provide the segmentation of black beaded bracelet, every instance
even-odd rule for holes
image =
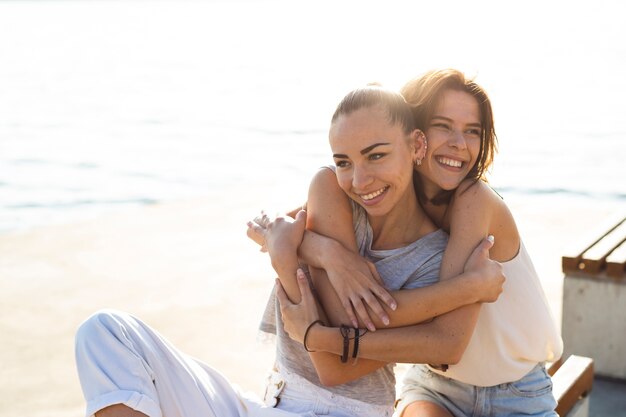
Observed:
[[[352,356],[353,360],[354,358],[354,363],[356,363],[357,356],[358,354],[359,344],[360,334],[359,336],[360,331],[359,328],[355,328],[354,344],[354,348]]]
[[[322,320],[316,320],[312,322],[307,328],[304,335],[303,342],[304,347],[307,352],[315,352],[307,347],[307,338],[310,330],[314,325],[319,323],[323,325],[323,324]]]
[[[341,325],[340,330],[340,332],[343,338],[343,352],[341,357],[341,361],[342,363],[346,363],[348,359],[349,349],[350,333],[351,327],[343,325]]]

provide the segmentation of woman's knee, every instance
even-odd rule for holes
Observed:
[[[131,317],[127,314],[120,311],[109,309],[104,309],[96,312],[86,319],[79,327],[76,333],[75,340],[75,345],[77,350],[85,347],[91,343],[96,342],[108,337],[113,334],[127,322]]]
[[[444,408],[439,405],[429,401],[415,401],[408,405],[405,409],[401,415],[401,417],[452,417],[452,414]]]
[[[116,404],[105,408],[95,413],[95,417],[147,417],[147,415],[133,409],[122,404]]]

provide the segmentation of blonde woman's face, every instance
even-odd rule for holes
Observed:
[[[365,208],[369,216],[385,216],[410,193],[414,197],[412,177],[413,173],[413,166],[416,156],[416,145],[399,124],[390,125],[386,113],[378,108],[364,108],[347,115],[341,115],[331,127],[329,136],[339,185],[349,197]]]

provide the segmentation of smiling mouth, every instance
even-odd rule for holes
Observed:
[[[455,168],[461,168],[465,162],[457,160],[445,157],[437,157],[437,161],[441,164],[447,166]]]
[[[366,194],[359,194],[359,197],[364,201],[369,201],[383,194],[389,187],[390,186],[386,186],[376,191]]]

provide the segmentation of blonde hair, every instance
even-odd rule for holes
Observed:
[[[385,111],[388,121],[392,125],[399,124],[407,135],[415,129],[415,121],[411,109],[401,94],[397,92],[374,85],[369,85],[351,91],[346,95],[338,105],[331,120],[331,124],[335,123],[338,118],[342,115],[348,115],[363,108],[369,108],[378,107]]]

